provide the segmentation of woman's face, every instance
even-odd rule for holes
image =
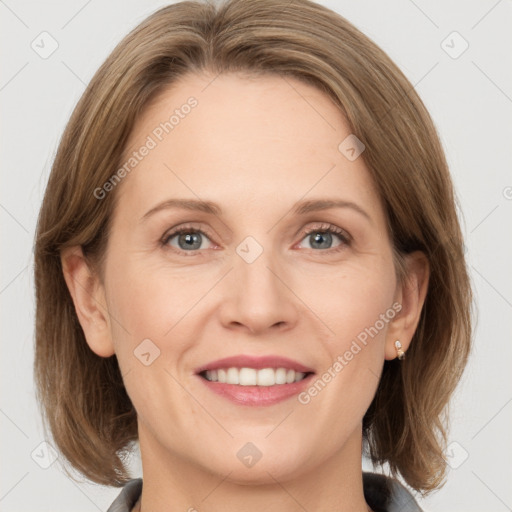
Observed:
[[[392,353],[401,292],[396,279],[383,208],[349,128],[329,97],[295,79],[278,77],[246,78],[239,75],[203,76],[190,75],[158,97],[138,120],[126,150],[127,173],[115,191],[119,195],[107,251],[104,294],[109,314],[109,335],[102,352],[116,352],[128,393],[138,413],[142,452],[192,465],[240,481],[262,481],[295,476],[349,450],[361,450],[361,420],[376,391],[384,359]],[[317,200],[339,202],[340,206],[318,208]],[[229,379],[225,383],[206,380],[205,369],[210,379]]]

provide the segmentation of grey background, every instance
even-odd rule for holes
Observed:
[[[420,502],[425,511],[512,511],[511,457],[512,386],[510,380],[512,356],[511,332],[512,308],[512,228],[512,73],[510,55],[512,44],[512,5],[510,0],[460,1],[395,0],[384,2],[366,0],[319,1],[346,17],[384,49],[406,74],[430,110],[445,148],[461,206],[467,250],[478,311],[474,352],[452,405],[448,480],[442,490]],[[169,2],[75,0],[47,2],[0,0],[1,73],[0,78],[0,100],[2,121],[1,156],[0,222],[2,231],[0,289],[2,338],[0,415],[1,449],[0,511],[77,511],[106,510],[120,490],[71,481],[59,468],[58,462],[44,468],[52,460],[47,448],[39,446],[45,439],[34,395],[32,378],[34,305],[32,246],[37,214],[55,150],[66,121],[90,77],[122,37],[149,14]],[[59,46],[49,58],[42,58],[30,44],[50,49],[52,40],[39,35],[46,30]],[[137,456],[133,460],[134,475],[141,474]],[[467,50],[455,59],[465,43],[454,31],[470,44]]]

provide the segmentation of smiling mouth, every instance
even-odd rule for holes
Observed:
[[[280,367],[276,368],[267,368],[257,369],[245,367],[240,368],[232,367],[228,368],[221,368],[214,370],[205,370],[199,373],[201,377],[209,381],[242,386],[269,386],[290,384],[303,380],[314,372],[301,372]]]

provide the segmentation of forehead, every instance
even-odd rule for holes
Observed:
[[[308,195],[332,195],[335,191],[348,200],[358,198],[376,209],[376,192],[362,158],[350,162],[338,147],[352,133],[342,113],[328,96],[317,89],[294,78],[270,75],[255,77],[232,74],[215,76],[189,74],[161,92],[144,111],[137,121],[126,147],[124,161],[144,146],[151,146],[122,183],[122,196],[127,196],[132,207],[148,208],[157,200],[170,196],[214,198],[222,203],[246,205],[280,197],[284,206]]]
[[[146,108],[136,123],[126,147],[132,147],[140,137],[151,134],[157,143],[173,142],[177,145],[192,134],[197,136],[196,145],[208,149],[215,147],[223,150],[230,144],[248,142],[243,149],[248,152],[252,144],[256,151],[256,143],[272,144],[269,150],[277,145],[281,150],[293,148],[296,152],[300,146],[310,153],[322,140],[324,145],[336,148],[337,138],[350,131],[340,111],[328,96],[317,89],[294,78],[274,75],[250,76],[237,74],[205,75],[189,74],[159,93]],[[190,107],[191,102],[196,106]]]

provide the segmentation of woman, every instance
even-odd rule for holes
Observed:
[[[95,483],[124,487],[110,511],[226,510],[232,509],[372,511],[421,510],[411,494],[399,480],[421,494],[440,488],[445,475],[446,406],[463,370],[470,350],[470,291],[449,171],[433,122],[412,86],[384,52],[342,17],[310,1],[231,0],[219,5],[187,1],[161,9],[132,31],[101,66],[75,109],[60,143],[39,217],[35,255],[37,310],[35,370],[40,401],[55,442],[69,463]],[[133,441],[139,441],[144,479],[132,479],[123,463]],[[362,451],[376,464],[389,469],[389,476],[362,472]]]

